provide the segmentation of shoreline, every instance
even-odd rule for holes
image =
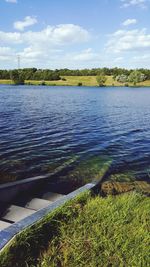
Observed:
[[[45,81],[30,80],[26,80],[24,85],[43,86],[69,86],[88,87],[99,87],[96,80],[96,76],[64,76],[60,77],[65,79],[66,80],[49,81]],[[105,85],[103,87],[144,87],[150,87],[150,80],[147,80],[143,82],[139,83],[135,84],[137,85],[135,86],[131,83],[126,84],[120,83],[114,80],[112,76],[107,76],[107,80]],[[1,79],[0,81],[0,85],[14,85],[14,84],[11,80],[7,80]],[[44,82],[44,85],[43,83]]]

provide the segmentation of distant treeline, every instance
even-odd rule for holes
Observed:
[[[129,70],[122,68],[108,68],[103,68],[83,69],[82,70],[76,69],[77,70],[63,69],[58,69],[54,70],[46,69],[28,68],[20,69],[19,72],[23,79],[26,80],[35,80],[39,81],[43,80],[45,81],[60,80],[62,75],[63,76],[97,76],[102,74],[103,75],[112,76],[115,78],[120,75],[124,75],[129,76],[133,70],[134,69]],[[12,70],[0,70],[0,79],[11,79],[12,73]],[[146,79],[150,80],[150,70],[148,69],[138,69],[139,71],[145,75]],[[13,71],[17,71],[18,70],[13,70]]]

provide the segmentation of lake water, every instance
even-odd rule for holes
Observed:
[[[79,184],[85,183],[81,179],[88,178],[90,181],[100,174],[100,168],[108,161],[110,165],[108,179],[112,176],[123,174],[123,177],[129,177],[134,176],[134,179],[149,179],[150,167],[150,88],[119,88],[71,87],[60,87],[10,86],[6,86],[0,85],[0,179],[2,183],[6,179],[15,180],[45,174],[59,172],[57,180],[64,180],[68,182],[72,179],[79,180]],[[89,170],[89,177],[84,177],[88,175]]]

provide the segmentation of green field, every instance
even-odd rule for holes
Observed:
[[[63,76],[61,77],[66,79],[65,81],[61,80],[55,81],[45,81],[45,84],[48,85],[66,86],[76,86],[79,84],[77,83],[82,83],[83,86],[98,86],[96,79],[96,76]],[[112,76],[107,76],[106,86],[123,86],[125,85],[114,80]],[[39,81],[29,80],[24,83],[28,84],[37,85],[41,85],[42,81]],[[137,86],[150,86],[150,80],[147,80],[143,82],[137,84]],[[0,80],[0,84],[13,84],[11,80]],[[129,82],[129,86],[132,86],[131,82],[130,84]]]

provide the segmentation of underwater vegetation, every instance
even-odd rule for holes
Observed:
[[[47,164],[42,167],[42,171],[44,171],[51,174],[54,174],[63,170],[68,167],[69,167],[76,162],[79,158],[80,157],[76,155],[72,155],[70,158],[62,162],[56,162]]]
[[[0,184],[6,183],[8,182],[12,182],[18,180],[18,176],[15,172],[14,169],[18,171],[25,169],[25,162],[21,160],[17,160],[16,159],[12,160],[8,160],[4,162],[4,165],[8,167],[6,169],[6,167],[1,170],[0,171]],[[9,170],[9,171],[7,170],[8,168]]]
[[[129,182],[134,181],[136,180],[135,173],[133,171],[129,171],[127,172],[112,174],[110,175],[109,178],[110,181],[119,182]]]
[[[150,184],[148,182],[144,181],[125,182],[116,182],[109,181],[102,183],[101,187],[101,191],[100,192],[103,196],[110,195],[115,195],[125,193],[131,191],[135,191],[145,195],[150,196]]]
[[[69,181],[73,181],[78,183],[82,185],[83,184],[94,181],[99,181],[102,179],[109,169],[112,163],[112,160],[109,158],[98,156],[93,156],[95,157],[91,157],[85,160],[80,161],[66,176],[65,179],[67,179]]]

